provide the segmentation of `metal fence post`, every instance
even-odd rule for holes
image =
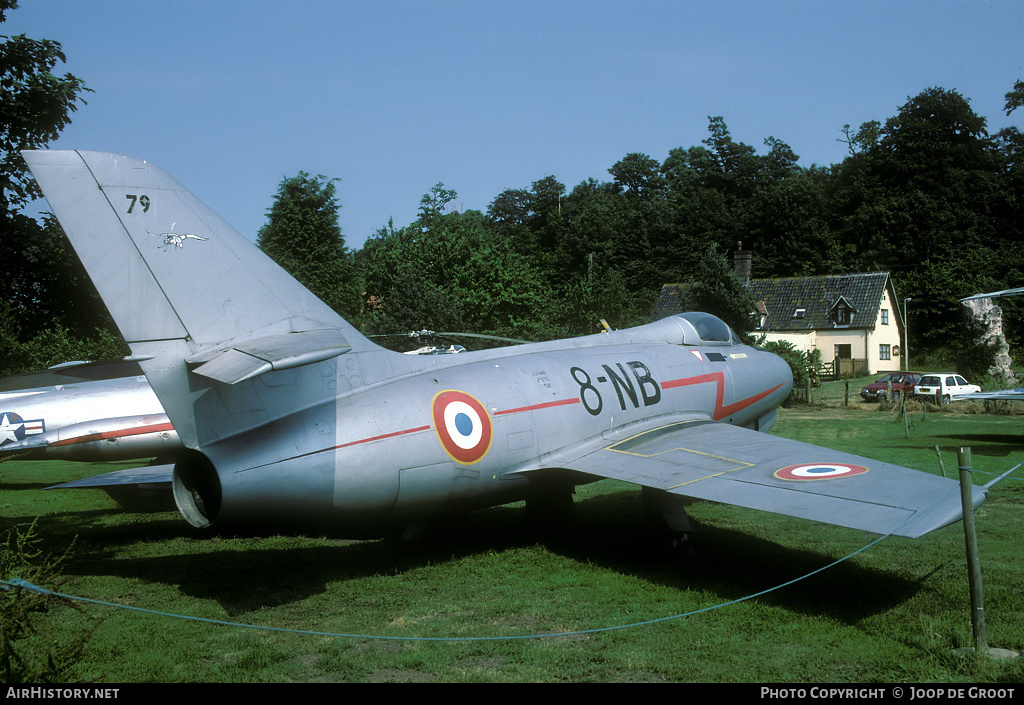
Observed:
[[[967,447],[960,447],[958,454],[963,520],[968,566],[971,607],[971,619],[976,652],[981,653],[988,651],[983,600],[982,580],[977,545],[972,496],[972,484],[971,449]]]

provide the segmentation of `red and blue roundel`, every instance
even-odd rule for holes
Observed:
[[[432,404],[432,418],[434,429],[444,449],[453,459],[462,464],[472,464],[482,459],[488,452],[492,438],[492,428],[491,421],[483,405],[473,397],[463,392],[454,390],[448,390],[438,393],[434,398]]]
[[[777,471],[773,474],[780,479],[801,481],[808,480],[834,479],[844,477],[850,477],[868,472],[868,468],[857,465],[838,463],[811,463],[787,466]]]

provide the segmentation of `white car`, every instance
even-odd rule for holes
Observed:
[[[952,373],[930,373],[924,375],[914,388],[915,396],[927,398],[941,405],[946,405],[959,396],[980,392],[980,386],[968,383],[962,376]]]

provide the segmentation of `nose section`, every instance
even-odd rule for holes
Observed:
[[[783,358],[773,353],[762,350],[757,350],[760,363],[764,370],[764,382],[763,386],[767,389],[776,389],[771,396],[777,405],[787,398],[793,388],[793,373],[789,363]]]

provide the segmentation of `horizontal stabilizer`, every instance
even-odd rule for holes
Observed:
[[[78,480],[49,487],[45,489],[100,488],[104,488],[134,485],[154,485],[165,484],[169,486],[173,479],[174,464],[165,464],[121,470],[85,478]]]
[[[188,365],[199,365],[191,371],[208,378],[228,384],[235,384],[270,371],[288,369],[327,360],[347,352],[352,348],[339,330],[314,330],[304,332],[283,334],[235,343],[229,346],[201,352],[187,359]]]
[[[143,372],[135,357],[95,362],[82,362],[66,363],[43,370],[0,379],[0,399],[8,392],[13,396],[26,393],[44,391],[57,386],[75,385],[90,382],[141,376]]]

